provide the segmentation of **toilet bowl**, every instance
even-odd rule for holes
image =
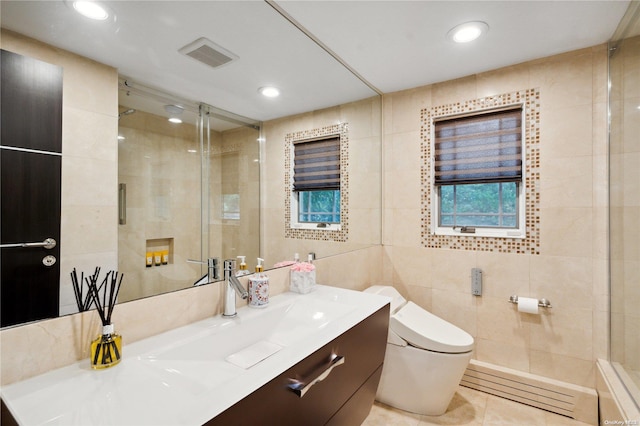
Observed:
[[[423,415],[440,415],[445,412],[457,388],[472,355],[474,340],[471,335],[403,298],[395,288],[388,286],[373,286],[364,291],[391,298],[390,319],[387,346],[382,374],[376,397],[378,401],[396,408]]]

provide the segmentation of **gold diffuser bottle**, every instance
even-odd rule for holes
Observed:
[[[91,346],[91,367],[94,369],[103,369],[111,367],[119,363],[121,359],[122,349],[122,337],[114,332],[113,324],[103,326],[102,334],[92,341]]]

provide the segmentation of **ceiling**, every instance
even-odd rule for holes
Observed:
[[[610,40],[630,1],[432,1],[258,1],[103,1],[113,14],[107,21],[92,21],[75,13],[66,0],[14,1],[1,0],[0,7],[2,27],[112,66],[131,81],[168,92],[193,101],[200,101],[255,120],[268,120],[345,103],[373,96],[453,79],[530,60],[603,43]],[[180,49],[202,36],[238,56],[237,60],[216,68],[211,68],[180,53]],[[490,30],[480,39],[465,45],[457,45],[447,39],[446,34],[453,26],[468,21],[485,21]],[[267,99],[258,94],[258,87],[274,85],[283,93],[278,99]],[[350,70],[333,57],[338,57]]]

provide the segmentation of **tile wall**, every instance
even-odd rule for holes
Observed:
[[[260,255],[260,157],[259,130],[247,127],[239,127],[221,132],[212,132],[212,151],[210,155],[210,182],[209,245],[209,253],[223,253],[225,258],[234,258],[245,255],[249,270],[253,272],[257,259]],[[222,194],[239,194],[239,219],[223,218]]]
[[[305,260],[307,252],[315,252],[319,258],[329,256],[379,244],[381,237],[381,211],[380,207],[381,193],[381,161],[380,134],[381,106],[379,96],[361,101],[266,122],[263,127],[265,138],[263,150],[263,165],[261,178],[263,203],[262,214],[262,229],[265,264],[268,266],[283,260],[291,260],[296,252]],[[285,212],[291,187],[286,170],[286,148],[294,135],[324,135],[328,130],[334,134],[343,127],[347,127],[344,136],[348,141],[348,161],[342,165],[348,169],[348,202],[344,213],[348,214],[348,228],[333,240],[315,235],[310,238],[303,232],[290,232],[286,230],[287,216]]]
[[[472,334],[476,340],[475,359],[584,386],[595,387],[595,359],[607,356],[607,52],[605,45],[571,52],[455,80],[386,95],[384,101],[384,225],[385,279],[421,305]],[[472,249],[473,245],[459,243],[456,248],[425,248],[421,241],[421,175],[420,148],[421,110],[530,89],[539,91],[539,185],[539,249],[520,254],[496,252],[489,246]],[[517,313],[515,305],[507,302],[511,294],[550,299],[554,306],[539,315]],[[476,267],[483,269],[483,297],[471,296],[470,271]]]

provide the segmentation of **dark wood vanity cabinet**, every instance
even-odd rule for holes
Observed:
[[[380,378],[386,347],[389,316],[389,305],[387,305],[289,369],[206,423],[206,425],[245,425],[249,426],[264,425],[302,425],[306,426],[319,425],[352,426],[361,424],[367,416],[373,403]],[[327,377],[313,386],[301,398],[289,388],[290,379],[303,379],[316,372],[330,359],[332,355],[344,356],[345,363],[334,367]]]

